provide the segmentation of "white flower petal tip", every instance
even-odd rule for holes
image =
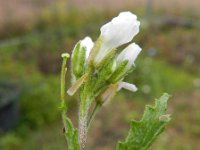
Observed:
[[[118,91],[122,89],[123,88],[130,91],[135,92],[138,90],[136,86],[133,84],[132,84],[125,82],[120,82],[118,87]]]
[[[117,60],[117,62],[121,62],[126,60],[130,61],[128,62],[129,66],[135,65],[134,64],[134,63],[137,57],[141,51],[142,50],[137,44],[133,43],[129,45],[118,55]]]
[[[90,37],[88,36],[86,37],[82,40],[80,42],[81,47],[85,47],[86,49],[86,58],[90,57],[89,56],[90,52],[94,45],[94,43]]]
[[[108,45],[109,47],[109,49],[117,48],[119,46],[126,43],[130,42],[133,38],[139,31],[140,22],[137,20],[137,16],[134,14],[130,12],[121,12],[118,16],[114,18],[109,22],[101,27],[101,36],[103,39],[107,47]]]

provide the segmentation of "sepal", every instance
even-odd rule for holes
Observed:
[[[89,56],[88,61],[88,66],[90,67],[94,67],[94,60],[96,55],[99,51],[102,43],[102,37],[100,36],[96,41],[94,44],[94,45]]]
[[[88,74],[85,74],[80,78],[68,89],[67,93],[71,96],[75,94],[77,90],[82,86],[80,85],[84,85],[82,84],[87,81],[88,77]]]
[[[115,83],[123,78],[124,78],[124,77],[126,73],[127,72],[126,67],[128,63],[128,60],[126,60],[117,65],[116,69],[115,70],[112,74],[108,80],[110,83]]]
[[[105,105],[109,103],[113,98],[117,92],[118,88],[118,83],[113,84],[109,85],[105,91],[101,94],[99,100],[98,101],[103,105]]]
[[[113,48],[107,51],[104,50],[106,49],[102,49],[102,46],[103,42],[104,42],[102,37],[100,36],[95,43],[93,48],[91,52],[91,56],[90,54],[88,63],[90,67],[91,65],[95,70],[99,70],[112,58],[115,53],[117,49],[115,48]]]
[[[78,78],[82,76],[84,71],[84,67],[86,56],[86,47],[81,47],[81,46],[80,42],[81,44],[80,40],[75,46],[72,54],[72,72],[75,77]]]
[[[115,53],[117,49],[114,48],[112,49],[107,53],[105,55],[103,58],[98,58],[98,53],[96,56],[94,60],[94,65],[95,69],[99,70],[100,69],[112,58]],[[99,55],[101,55],[100,53]]]
[[[112,60],[109,60],[111,61],[104,66],[102,68],[99,72],[99,78],[102,78],[104,80],[108,80],[115,70],[117,66],[116,67],[116,62],[113,58]]]

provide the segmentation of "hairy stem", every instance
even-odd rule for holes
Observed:
[[[87,114],[83,114],[85,115],[80,115],[79,118],[79,140],[81,147],[82,150],[85,150],[86,149],[87,135],[87,130],[88,132],[87,127]]]
[[[89,93],[88,93],[83,89],[81,92],[81,99],[79,107],[79,142],[82,150],[85,150],[86,149],[87,135],[88,127],[87,129],[88,116],[91,98],[90,99]],[[85,89],[88,87],[84,87]]]

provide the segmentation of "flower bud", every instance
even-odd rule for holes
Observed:
[[[83,40],[82,39],[80,43],[81,47],[85,47],[86,49],[86,59],[88,59],[90,53],[94,45],[94,44],[91,38],[87,36],[87,38],[86,36]]]
[[[113,18],[111,22],[109,22],[101,27],[101,32],[100,36],[102,39],[102,43],[100,48],[95,57],[94,62],[95,65],[98,66],[108,54],[113,53],[110,51],[113,51],[118,47],[131,41],[135,35],[139,32],[139,27],[140,23],[137,19],[136,15],[135,15],[130,12],[121,12],[117,17]]]
[[[141,51],[142,50],[137,44],[133,43],[129,45],[118,55],[117,59],[117,63],[120,63],[126,60],[128,60],[128,63],[126,67],[128,71],[133,65],[134,67],[134,63],[138,55]]]
[[[137,44],[133,43],[128,46],[117,56],[116,60],[117,66],[115,71],[112,75],[109,80],[112,83],[114,83],[118,81],[124,77],[125,77],[127,73],[129,73],[134,66],[135,59],[136,59],[141,50],[141,49]]]
[[[87,59],[89,56],[91,50],[93,46],[93,43],[90,37],[85,37],[85,38],[77,43],[73,51],[72,56],[72,67],[73,75],[77,78],[81,77],[83,75],[84,71],[85,64]]]

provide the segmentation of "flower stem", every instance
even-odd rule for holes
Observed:
[[[67,125],[65,121],[65,119],[67,111],[67,105],[65,99],[65,78],[67,70],[66,66],[67,60],[69,56],[67,53],[65,54],[63,54],[62,57],[63,58],[61,70],[61,91],[60,95],[61,97],[61,104],[60,108],[61,106],[61,112],[62,110],[61,115],[65,131],[66,132],[67,130]],[[66,133],[65,135],[66,140],[67,140]]]
[[[87,130],[88,132],[87,127],[87,114],[83,114],[85,115],[80,115],[79,118],[79,139],[80,145],[82,150],[85,150],[86,149],[87,137]]]

